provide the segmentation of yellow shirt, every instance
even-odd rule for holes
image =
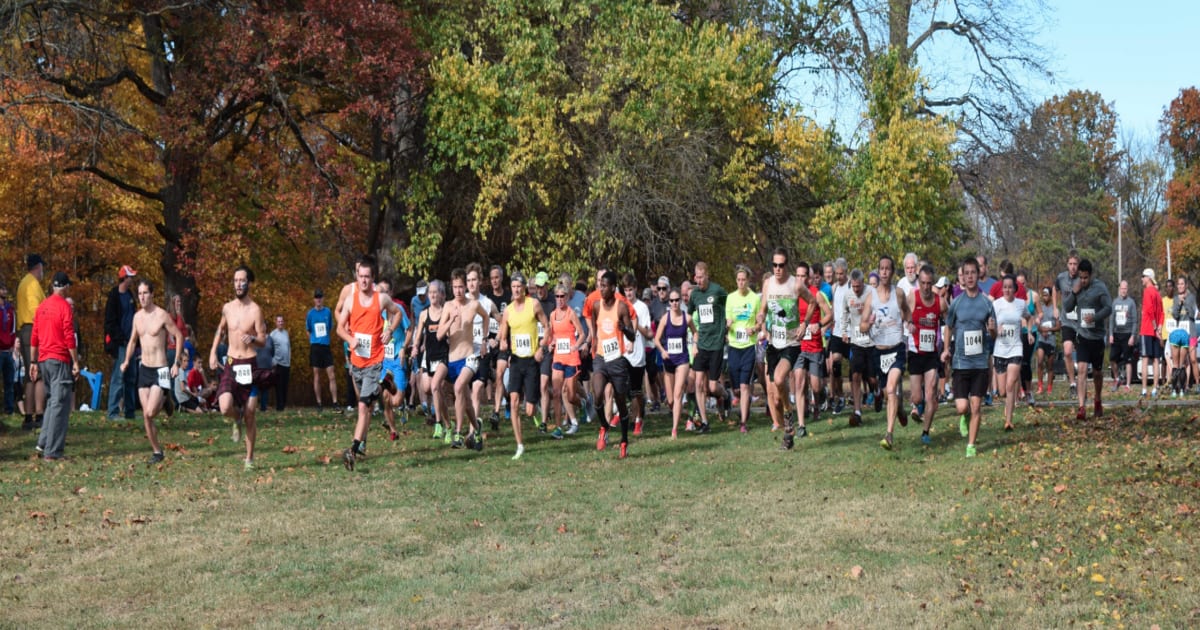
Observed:
[[[526,358],[535,356],[535,348],[539,342],[537,331],[538,322],[534,310],[535,300],[526,298],[520,308],[514,308],[515,302],[506,308],[510,338],[510,350],[514,356]]]
[[[39,281],[31,273],[27,273],[19,284],[16,295],[16,323],[18,328],[27,324],[32,325],[37,307],[45,298],[44,290]]]

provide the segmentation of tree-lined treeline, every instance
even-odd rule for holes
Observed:
[[[1040,280],[1055,271],[1072,243],[1115,271],[1116,208],[1122,208],[1125,270],[1161,265],[1164,236],[1187,240],[1195,224],[1191,179],[1197,120],[1192,89],[1164,111],[1164,141],[1117,137],[1117,116],[1101,94],[1074,91],[1034,106],[1022,77],[1045,74],[1044,52],[1035,45],[1040,3],[927,3],[866,0],[647,3],[633,0],[597,3],[527,0],[476,2],[332,0],[17,0],[0,7],[0,152],[0,222],[5,268],[16,270],[24,253],[37,250],[78,279],[76,297],[97,311],[119,265],[130,263],[183,297],[188,320],[206,324],[229,293],[229,269],[244,260],[258,271],[260,300],[297,322],[312,288],[342,283],[357,252],[376,252],[401,290],[420,277],[474,260],[580,274],[601,260],[647,277],[681,277],[694,259],[709,259],[718,280],[729,282],[734,262],[758,263],[774,245],[789,244],[801,258],[852,257],[854,263],[911,250],[942,264],[969,250],[1013,259]],[[827,91],[862,113],[854,130],[812,116],[797,85]],[[974,64],[944,62],[945,52]]]

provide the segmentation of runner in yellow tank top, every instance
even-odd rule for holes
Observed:
[[[521,428],[520,399],[524,394],[526,415],[533,416],[540,394],[540,363],[543,351],[541,341],[537,335],[539,323],[544,331],[549,327],[540,303],[536,300],[528,298],[525,277],[519,273],[514,273],[510,279],[512,300],[502,315],[499,331],[500,347],[501,352],[512,352],[508,366],[509,376],[507,390],[510,396],[509,405],[514,436],[517,444],[514,460],[520,458],[524,451]]]

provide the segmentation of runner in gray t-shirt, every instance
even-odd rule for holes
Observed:
[[[969,257],[962,262],[961,273],[964,292],[954,299],[947,312],[944,339],[954,339],[953,354],[948,346],[943,352],[943,362],[953,357],[953,391],[957,410],[960,415],[960,434],[967,438],[966,457],[974,457],[976,453],[975,444],[981,418],[982,399],[990,383],[989,357],[986,350],[987,340],[995,335],[995,313],[992,303],[978,285],[979,265],[975,258]],[[966,415],[969,410],[970,416],[969,424]]]
[[[1062,308],[1066,296],[1072,292],[1074,283],[1078,276],[1078,270],[1080,258],[1076,250],[1071,250],[1068,257],[1067,270],[1059,274],[1053,287],[1053,296],[1052,301],[1061,314],[1060,323],[1063,342],[1063,353],[1071,396],[1076,397],[1075,363],[1071,359],[1075,351],[1075,342],[1077,334],[1078,313]]]
[[[1118,285],[1118,297],[1112,301],[1113,314],[1109,319],[1109,329],[1108,336],[1110,368],[1114,379],[1112,389],[1115,393],[1123,381],[1126,393],[1130,391],[1130,382],[1134,357],[1134,345],[1137,338],[1137,324],[1140,323],[1136,302],[1128,295],[1129,284],[1123,280]]]

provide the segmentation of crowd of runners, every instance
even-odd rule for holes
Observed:
[[[365,456],[372,416],[380,412],[391,440],[398,439],[397,414],[406,423],[410,411],[423,410],[434,438],[455,449],[482,450],[508,416],[516,460],[525,455],[525,421],[549,438],[568,439],[590,422],[601,452],[618,429],[618,457],[626,458],[631,436],[640,436],[650,411],[669,411],[671,440],[682,432],[707,433],[715,416],[747,434],[752,403],[761,395],[784,450],[791,450],[821,413],[846,416],[849,427],[860,427],[866,412],[884,413],[880,447],[894,449],[896,425],[918,424],[926,446],[939,405],[953,402],[967,458],[975,456],[983,409],[1003,398],[1003,430],[1012,430],[1015,404],[1034,405],[1053,394],[1056,358],[1061,357],[1078,419],[1102,414],[1107,355],[1114,392],[1141,380],[1141,397],[1158,398],[1160,385],[1184,396],[1197,375],[1195,298],[1186,277],[1167,283],[1166,296],[1159,293],[1154,269],[1143,270],[1139,303],[1122,279],[1115,298],[1087,260],[1072,251],[1054,282],[1038,288],[1005,260],[992,278],[985,257],[966,258],[947,276],[909,252],[897,263],[885,255],[868,269],[850,268],[844,258],[810,266],[778,248],[761,278],[747,266],[737,266],[732,291],[711,280],[708,264],[696,261],[689,278],[660,277],[651,287],[640,287],[634,276],[599,267],[591,285],[568,274],[522,273],[474,264],[451,270],[447,278],[419,282],[410,301],[395,300],[373,257],[362,256],[331,310],[318,287],[306,319],[314,393],[322,409],[325,376],[333,408],[339,409],[334,347],[345,357],[357,404],[355,424],[341,461],[349,471]],[[233,440],[245,443],[245,467],[254,468],[258,398],[273,376],[254,360],[269,337],[262,311],[251,296],[254,273],[243,265],[233,272],[233,298],[223,305],[206,365],[216,374],[215,402],[234,425]],[[164,459],[154,424],[186,359],[166,349],[185,345],[182,328],[155,302],[152,282],[137,283],[138,310],[123,357],[141,356],[136,385],[154,463]],[[21,309],[21,295],[40,288],[42,260],[30,257],[32,285],[22,280],[13,329],[25,365],[41,366],[51,390],[71,381],[79,369],[73,340],[64,335],[71,309]],[[47,459],[60,458],[66,413],[60,403],[46,410]],[[64,296],[70,280],[57,273],[53,291]],[[27,386],[39,387],[38,371],[31,368]]]

